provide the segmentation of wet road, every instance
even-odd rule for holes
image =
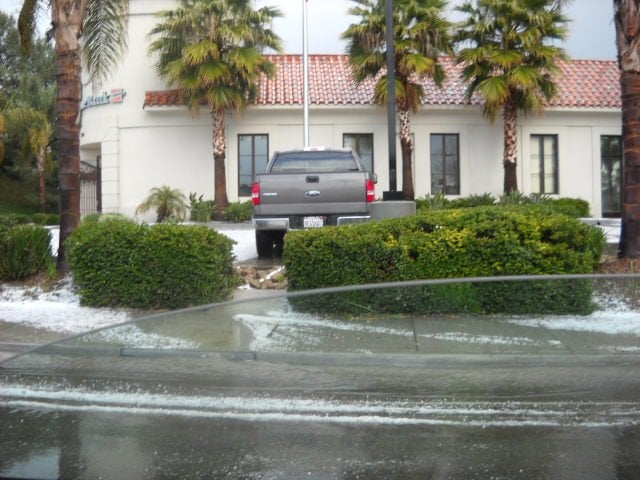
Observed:
[[[300,355],[296,357],[259,359],[246,352],[166,357],[105,356],[78,364],[71,352],[54,352],[22,361],[18,370],[4,368],[0,393],[0,452],[4,452],[0,470],[5,475],[29,472],[41,478],[188,478],[443,479],[637,479],[640,473],[640,357],[619,357],[426,355],[417,364],[413,356],[361,356],[357,366],[353,355]]]

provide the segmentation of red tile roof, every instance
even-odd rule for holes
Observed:
[[[608,108],[621,108],[618,62],[597,60],[570,60],[561,63],[558,85],[558,94],[549,104],[553,107]],[[373,80],[368,80],[357,86],[351,77],[347,55],[309,55],[309,93],[311,105],[372,105]],[[270,80],[262,76],[259,81],[259,94],[256,105],[302,105],[303,76],[301,55],[268,55],[269,59],[276,65],[276,73]],[[449,57],[443,57],[442,62],[448,76],[441,90],[430,79],[423,82],[425,92],[424,105],[465,105],[465,84],[460,80],[459,73],[462,68]],[[178,106],[182,104],[179,93],[175,90],[146,91],[144,107]],[[478,104],[479,100],[473,99],[471,104]]]

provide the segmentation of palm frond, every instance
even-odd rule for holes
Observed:
[[[24,0],[18,18],[18,26],[21,48],[25,54],[31,53],[39,9],[39,0]]]
[[[115,70],[115,66],[127,48],[127,32],[129,5],[128,0],[88,0],[86,11],[83,21],[83,59],[87,70],[92,81],[99,82],[106,79]]]

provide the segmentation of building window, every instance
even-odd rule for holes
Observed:
[[[431,190],[432,195],[439,192],[450,195],[460,195],[459,158],[459,134],[431,134],[430,139]]]
[[[601,136],[601,179],[602,201],[602,215],[606,217],[620,217],[621,213],[622,161],[622,136],[608,135],[606,136]]]
[[[374,172],[373,145],[373,134],[350,134],[343,134],[343,147],[350,148],[358,154],[363,166],[367,172],[372,173]]]
[[[558,139],[556,135],[531,135],[530,141],[531,145],[531,193],[551,194],[555,194],[559,193],[558,184]]]
[[[262,134],[246,134],[238,136],[238,153],[239,151],[238,166],[239,177],[238,192],[238,196],[251,196],[251,187],[256,175],[260,173],[264,173],[268,162],[268,135]]]

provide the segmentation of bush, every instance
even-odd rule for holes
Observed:
[[[23,214],[5,214],[0,216],[0,226],[8,227],[12,227],[18,225],[26,224],[30,222],[30,218],[29,215]]]
[[[190,204],[190,220],[197,222],[208,222],[212,221],[215,211],[215,201],[211,200],[203,200],[203,194],[196,198],[196,193],[191,192],[189,196]]]
[[[58,214],[42,213],[35,213],[31,215],[31,222],[37,225],[59,225],[60,221],[60,217]]]
[[[44,271],[51,271],[54,266],[54,262],[50,247],[51,235],[49,231],[43,227],[31,225],[18,225],[10,228],[0,227],[0,280],[21,280]]]
[[[118,219],[81,224],[66,241],[68,260],[83,304],[98,306],[111,306],[141,308],[178,308],[215,302],[226,299],[237,282],[232,265],[232,240],[204,226],[188,226],[168,223],[153,226],[141,225]]]
[[[127,221],[134,223],[132,219],[122,214],[118,213],[93,213],[87,215],[82,218],[82,223],[94,223],[112,220],[116,220]]]
[[[591,273],[597,268],[606,240],[600,229],[586,225],[575,219],[541,209],[504,208],[495,206],[469,209],[427,211],[415,216],[386,220],[359,225],[290,232],[285,236],[284,257],[290,291],[344,285],[387,282],[406,280],[521,275]],[[418,300],[414,292],[408,308],[414,305],[417,312],[442,311],[442,305],[450,305],[454,311],[519,311],[523,292],[506,285],[489,285],[483,283],[451,293],[453,287],[429,288],[431,299]],[[590,309],[589,292],[577,296],[580,301],[574,303],[575,293],[559,292],[552,302],[545,297],[542,290],[532,289],[528,296],[532,308],[539,304],[540,311],[568,311],[584,313]],[[390,311],[388,306],[373,298],[359,303],[373,305],[376,311]],[[431,310],[427,305],[439,305]],[[586,284],[579,288],[588,289]]]
[[[227,209],[225,210],[224,215],[225,220],[236,223],[245,222],[251,220],[253,212],[253,205],[250,200],[243,202],[236,202],[230,203]]]
[[[448,199],[445,195],[439,192],[432,196],[428,196],[416,200],[416,208],[418,212],[425,210],[439,210],[491,206],[497,204],[504,207],[537,208],[544,206],[551,212],[561,213],[576,218],[590,217],[589,203],[583,199],[565,198],[555,198],[542,194],[533,194],[527,195],[516,191],[511,193],[502,195],[499,200],[488,193],[452,199]]]
[[[471,195],[467,197],[458,198],[450,201],[447,208],[470,208],[484,206],[490,206],[496,204],[496,199],[491,194],[487,193],[480,195]]]

